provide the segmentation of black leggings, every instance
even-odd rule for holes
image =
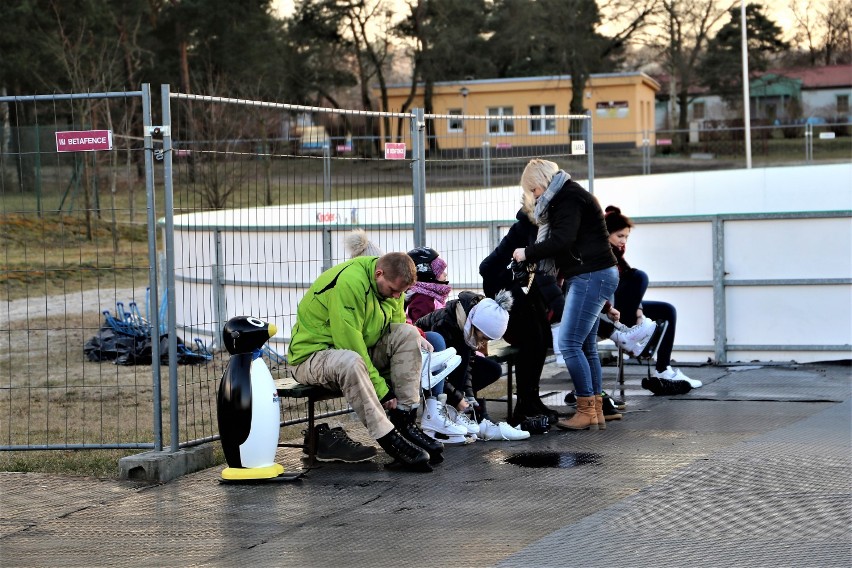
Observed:
[[[519,399],[526,401],[527,398],[538,396],[540,379],[549,347],[552,343],[551,331],[543,301],[534,287],[528,294],[512,292],[514,300],[510,313],[507,331],[504,338],[507,342],[521,350],[522,356],[517,358],[515,365],[516,381]]]
[[[677,313],[675,308],[672,304],[657,301],[643,300],[649,281],[648,275],[641,270],[632,269],[621,275],[615,294],[614,307],[621,313],[620,321],[629,328],[637,324],[636,313],[641,302],[644,315],[656,322],[665,321],[669,322],[667,331],[656,354],[656,371],[664,371],[670,364],[676,328]],[[611,334],[611,325],[606,333]]]

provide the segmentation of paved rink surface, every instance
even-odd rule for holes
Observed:
[[[294,483],[241,486],[219,484],[220,467],[206,470],[160,485],[35,474],[0,473],[0,565],[7,567],[168,567],[211,566],[354,567],[759,566],[852,566],[852,383],[849,364],[681,367],[690,377],[702,380],[706,386],[678,397],[655,397],[638,386],[646,368],[628,364],[624,395],[628,404],[624,419],[599,432],[553,432],[517,442],[481,442],[445,450],[446,461],[428,475],[385,471],[385,453],[365,464],[322,464]],[[549,364],[541,391],[555,393],[546,401],[556,406],[570,387],[567,373]],[[346,416],[329,419],[332,425],[343,424],[354,438],[369,443],[364,428]],[[290,471],[303,468],[298,449],[279,449],[279,461]],[[490,403],[491,418],[505,419],[505,404]],[[611,387],[614,368],[605,367],[605,387]],[[507,461],[523,461],[544,467],[515,466]]]

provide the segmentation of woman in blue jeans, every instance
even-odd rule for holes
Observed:
[[[515,261],[537,263],[536,272],[558,275],[564,278],[567,286],[558,343],[573,383],[577,401],[577,413],[570,419],[560,419],[555,426],[567,430],[580,430],[606,428],[602,407],[602,371],[597,349],[598,316],[608,299],[612,297],[618,285],[616,259],[610,247],[603,212],[596,198],[574,181],[553,162],[534,158],[528,163],[521,177],[521,187],[535,198],[535,218],[539,228],[535,244],[514,250],[513,257]]]

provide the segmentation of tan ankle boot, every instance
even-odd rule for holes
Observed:
[[[596,397],[592,396],[590,397],[576,397],[577,403],[577,411],[575,415],[569,419],[560,419],[555,425],[564,430],[584,430],[589,429],[594,430],[598,430],[598,423],[595,402]]]
[[[603,413],[603,400],[602,395],[595,395],[595,407],[596,417],[599,429],[602,430],[606,429],[606,424],[605,417]]]

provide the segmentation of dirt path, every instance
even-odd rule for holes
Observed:
[[[99,314],[104,310],[109,310],[115,315],[117,301],[124,302],[125,309],[131,301],[136,301],[144,315],[146,302],[146,287],[141,288],[109,289],[97,289],[60,295],[31,297],[5,302],[5,306],[0,305],[0,328],[7,329],[9,324],[26,320],[43,320],[51,317],[67,315],[81,316],[85,314]]]

